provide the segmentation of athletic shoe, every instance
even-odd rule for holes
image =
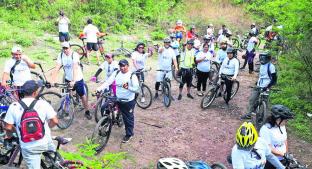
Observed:
[[[187,94],[187,97],[191,99],[195,99],[194,98],[191,94]]]
[[[85,111],[85,117],[89,120],[93,119],[92,118],[91,114],[89,110]]]
[[[203,93],[201,92],[197,92],[198,97],[199,96],[203,96]]]
[[[126,143],[130,141],[131,140],[133,136],[127,136],[127,135],[123,137],[122,142],[122,143]]]
[[[182,99],[182,95],[180,93],[178,96],[178,100],[181,100]]]
[[[251,114],[249,113],[246,114],[241,116],[240,119],[242,120],[246,120],[251,119]]]

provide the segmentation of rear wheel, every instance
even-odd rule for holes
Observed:
[[[62,97],[61,94],[55,92],[49,91],[50,92],[45,92],[38,95],[37,97],[39,100],[43,100],[48,102],[53,108],[56,112],[60,109],[61,97]]]
[[[163,83],[163,88],[162,86],[163,94],[163,102],[165,106],[165,107],[169,107],[171,103],[171,94],[169,84],[168,85],[165,81],[165,83]]]
[[[256,112],[256,117],[255,121],[256,127],[259,131],[260,129],[264,123],[264,122],[268,115],[267,112],[267,105],[265,101],[262,101],[262,103],[261,101],[257,107]]]
[[[191,83],[194,88],[198,87],[197,86],[198,80],[196,72],[196,69],[193,69],[192,72],[192,83]]]
[[[87,55],[87,51],[81,46],[77,44],[71,44],[70,46],[72,50],[73,51],[74,51],[79,54],[80,62],[84,64],[86,64],[88,62]]]
[[[143,109],[146,109],[151,106],[152,102],[152,94],[151,90],[147,85],[143,84],[142,85],[140,91],[137,96],[136,98],[136,102],[139,107]]]
[[[72,99],[69,99],[65,97],[64,96],[61,102],[61,106],[59,110],[57,112],[57,116],[59,120],[59,123],[56,125],[61,129],[67,129],[72,123],[74,118],[75,112],[75,107],[73,103]]]
[[[45,84],[46,83],[44,79],[39,73],[32,71],[31,72],[31,79],[37,81],[42,81],[43,84]],[[40,86],[39,93],[43,93],[41,92],[43,91],[45,86],[44,85],[41,87]]]
[[[209,90],[202,99],[201,102],[201,108],[203,109],[207,109],[212,103],[216,97],[217,93],[216,91],[218,91],[214,88],[213,88]]]
[[[233,45],[234,48],[239,48],[240,47],[239,40],[237,38],[234,38],[232,39]]]
[[[102,117],[97,124],[92,134],[92,141],[94,144],[98,144],[98,145],[95,149],[96,152],[99,153],[104,149],[109,139],[112,127],[112,119],[107,115],[106,115]]]
[[[105,100],[103,98],[99,98],[101,99],[97,102],[94,112],[95,118],[96,123],[97,122],[103,117],[103,113],[101,112],[101,108],[104,103]]]

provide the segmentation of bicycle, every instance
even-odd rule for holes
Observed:
[[[163,103],[165,107],[169,107],[171,103],[172,99],[171,92],[171,85],[170,80],[167,76],[167,72],[168,73],[172,70],[155,70],[158,71],[164,72],[164,74],[161,83],[160,81],[161,85],[161,91],[163,95]]]
[[[34,64],[38,65],[41,71],[41,73],[38,73],[34,71],[31,71],[32,76],[32,80],[39,81],[41,81],[44,85],[40,88],[39,93],[42,93],[45,87],[49,88],[51,87],[50,84],[47,80],[45,73],[50,71],[54,69],[56,67],[53,67],[46,71],[44,71],[42,66],[41,63],[38,62],[34,62]]]
[[[125,42],[121,41],[121,45],[120,48],[119,48],[115,50],[114,50],[113,54],[114,52],[114,56],[117,56],[122,55],[127,57],[130,58],[133,51],[129,50],[124,47],[124,43]]]
[[[95,149],[95,150],[97,154],[101,152],[106,146],[108,142],[111,132],[113,124],[117,124],[117,126],[122,127],[123,125],[122,115],[121,114],[119,110],[118,112],[117,102],[126,102],[129,100],[127,99],[118,98],[115,96],[111,96],[111,91],[107,90],[104,91],[95,95],[100,98],[105,99],[104,103],[103,100],[98,102],[97,107],[101,111],[97,110],[96,114],[100,113],[100,117],[101,117],[97,123],[92,135],[91,139],[93,143],[98,144],[98,145]],[[96,115],[97,118],[99,118],[99,115]],[[105,104],[104,108],[101,107]]]
[[[229,76],[223,75],[223,77],[219,82],[216,81],[220,79],[216,79],[213,83],[212,86],[204,96],[201,101],[201,107],[202,109],[206,109],[212,104],[216,97],[218,97],[218,95],[220,92],[222,96],[225,101],[227,96],[226,92],[226,88],[225,87],[221,87],[224,83],[224,82],[223,78],[224,78],[227,78],[229,81],[231,77]],[[235,96],[239,88],[239,83],[236,79],[234,82],[233,80],[232,92],[230,98],[231,99]],[[220,90],[221,89],[223,90]]]
[[[284,155],[285,163],[285,168],[288,169],[308,169],[308,166],[307,165],[303,165],[298,162],[296,158],[294,158],[292,154],[287,153]]]
[[[147,72],[151,70],[151,68],[147,70],[139,70],[132,73],[132,74],[136,74],[139,78],[139,84],[140,88],[139,93],[136,94],[136,102],[139,107],[143,109],[146,109],[151,106],[152,102],[152,94],[151,90],[144,82],[141,76],[139,75],[145,72]]]

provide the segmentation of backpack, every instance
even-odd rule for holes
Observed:
[[[267,67],[267,72],[270,79],[271,81],[272,79],[272,74],[271,76],[270,66],[271,64],[270,61]],[[276,82],[275,81],[275,83],[276,83]]]
[[[10,70],[10,74],[11,84],[13,81],[13,75],[15,71],[15,67],[22,61],[20,60],[16,60],[16,61]]]
[[[26,143],[42,139],[44,137],[45,133],[44,124],[40,118],[36,110],[34,110],[34,107],[38,100],[35,99],[30,105],[29,107],[22,101],[20,100],[19,102],[21,106],[22,106],[24,110],[21,118],[19,130],[20,130],[21,140],[25,143]]]
[[[82,63],[79,62],[79,66],[80,66],[82,71],[83,71],[83,67]],[[63,53],[62,51],[61,54],[61,63],[62,61]],[[73,53],[74,53],[73,51],[71,57],[72,59],[73,61]],[[62,63],[62,67],[63,67],[63,63]]]

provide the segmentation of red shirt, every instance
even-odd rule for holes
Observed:
[[[192,31],[187,31],[186,35],[187,39],[194,39],[195,37],[195,33],[191,32]]]

